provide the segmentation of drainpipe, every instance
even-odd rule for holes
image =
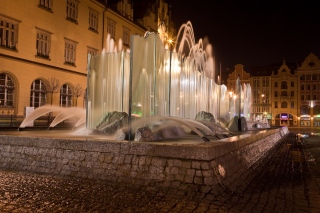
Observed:
[[[104,40],[105,36],[104,35],[105,31],[104,33],[105,25],[105,13],[107,9],[107,0],[106,0],[105,4],[105,8],[103,12],[102,28],[102,49],[104,48],[104,44],[105,38]]]

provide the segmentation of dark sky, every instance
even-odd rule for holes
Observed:
[[[178,29],[184,23],[191,21],[194,30],[196,41],[202,38],[208,37],[209,41],[213,46],[217,69],[221,66],[222,72],[228,68],[233,70],[235,64],[243,64],[246,71],[250,72],[252,66],[259,66],[275,64],[282,62],[283,58],[288,62],[296,63],[303,61],[311,51],[320,58],[320,9],[312,2],[304,1],[297,3],[290,1],[290,3],[283,2],[259,1],[248,1],[248,3],[241,1],[223,1],[219,0],[197,1],[171,0],[172,17]],[[225,78],[227,74],[222,74],[223,79]]]

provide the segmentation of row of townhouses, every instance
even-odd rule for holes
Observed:
[[[241,84],[250,84],[252,91],[252,105],[250,119],[269,123],[270,125],[283,126],[306,127],[320,127],[320,61],[315,54],[311,53],[300,63],[296,64],[287,63],[284,59],[281,64],[259,67],[253,67],[250,74],[244,70],[244,66],[240,64],[235,65],[234,71],[228,75],[227,86],[231,93],[235,88],[236,78],[240,79]]]

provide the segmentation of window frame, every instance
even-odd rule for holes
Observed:
[[[77,46],[78,42],[65,38],[65,42],[64,55],[64,64],[69,65],[75,66],[76,58],[76,54]]]
[[[19,23],[22,21],[19,21],[10,17],[0,14],[0,47],[3,48],[11,50],[17,51],[18,37],[19,27]]]
[[[30,90],[30,107],[34,107],[36,108],[41,106],[46,105],[47,101],[47,87],[43,80],[39,79],[37,79],[32,82]],[[40,101],[35,101],[38,99]],[[35,86],[38,85],[39,85],[39,87]]]
[[[15,92],[14,94],[15,88],[15,83],[13,79],[9,74],[5,73],[0,73],[0,107],[14,107],[14,102]]]
[[[75,0],[67,0],[66,3],[66,18],[67,20],[77,24],[78,16],[79,1]]]
[[[61,107],[72,107],[73,105],[73,92],[72,87],[68,84],[63,84],[60,89],[60,98],[59,103]]]

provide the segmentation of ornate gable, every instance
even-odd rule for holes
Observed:
[[[312,53],[310,53],[305,59],[302,63],[300,67],[298,67],[298,71],[301,70],[305,70],[303,71],[310,70],[320,70],[320,61],[318,57]]]
[[[280,67],[277,71],[276,77],[277,76],[290,76],[292,75],[291,72],[290,68],[288,67],[285,60],[283,59],[282,65]]]

